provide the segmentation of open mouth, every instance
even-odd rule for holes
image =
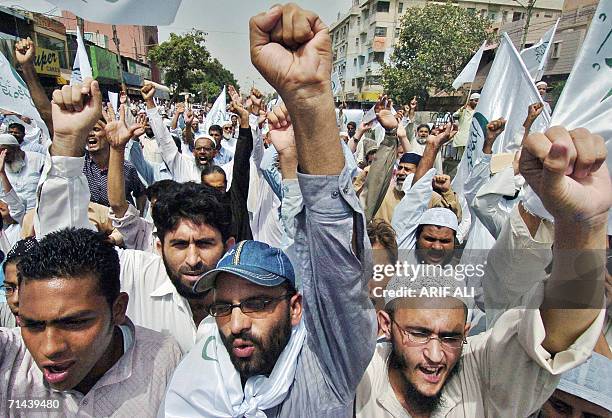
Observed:
[[[56,363],[43,367],[43,374],[46,381],[51,384],[58,384],[64,381],[68,378],[69,374],[69,369],[74,365],[74,361],[67,362],[61,363]]]
[[[87,144],[90,146],[96,145],[97,143],[97,139],[94,137],[88,137]]]
[[[441,374],[444,368],[443,366],[419,366],[418,369],[422,374],[425,380],[431,383],[438,383],[441,378]]]
[[[197,161],[201,164],[203,165],[208,164],[209,161],[207,157],[203,156],[199,156],[198,158],[197,156]]]

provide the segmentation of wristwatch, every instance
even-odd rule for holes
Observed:
[[[385,135],[390,135],[394,136],[397,135],[397,127],[394,128],[390,130],[386,129],[385,130]]]

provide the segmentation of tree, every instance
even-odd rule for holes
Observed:
[[[218,88],[216,95],[221,91],[222,86],[228,84],[237,85],[234,75],[221,64],[216,58],[212,58],[205,45],[205,33],[195,29],[183,35],[170,34],[170,39],[152,48],[149,53],[149,58],[157,64],[159,68],[165,71],[165,84],[170,85],[176,85],[175,96],[184,91],[188,91],[194,94],[203,91],[205,96],[214,92],[214,85]]]
[[[472,56],[479,48],[484,40],[490,37],[491,21],[463,8],[448,3],[443,5],[430,3],[423,7],[412,7],[407,9],[400,23],[400,35],[391,58],[391,64],[383,66],[383,84],[387,93],[399,103],[408,103],[413,96],[428,97],[430,89],[450,91],[452,82]]]

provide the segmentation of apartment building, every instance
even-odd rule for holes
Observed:
[[[354,0],[348,12],[338,16],[337,21],[330,26],[334,58],[333,71],[337,72],[343,86],[343,92],[336,97],[338,101],[343,100],[350,102],[374,102],[383,89],[381,83],[381,72],[382,66],[399,37],[401,18],[408,8],[424,6],[428,0]],[[482,16],[486,16],[492,21],[494,30],[510,22],[518,22],[525,18],[527,11],[524,6],[528,0],[453,0],[455,4]],[[532,13],[532,19],[557,19],[563,7],[563,0],[536,0]],[[435,3],[444,4],[443,0]]]

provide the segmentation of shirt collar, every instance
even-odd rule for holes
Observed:
[[[148,295],[151,297],[162,297],[167,295],[176,293],[176,289],[168,277],[166,277],[166,278],[162,284],[152,292]]]

